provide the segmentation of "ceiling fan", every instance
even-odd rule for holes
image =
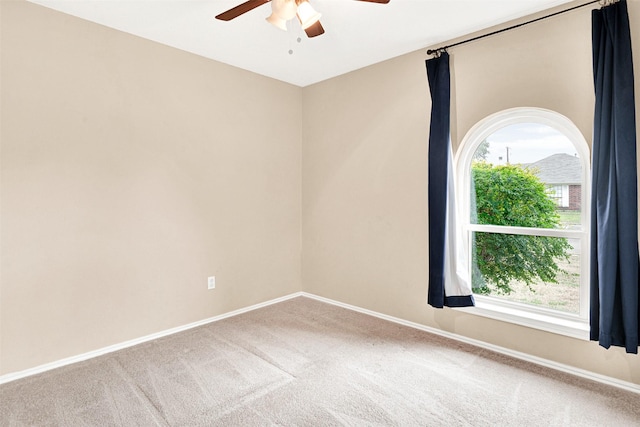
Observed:
[[[272,14],[266,20],[280,29],[287,30],[286,23],[289,20],[297,16],[304,30],[308,37],[315,37],[324,33],[324,29],[319,21],[321,14],[314,10],[307,0],[249,0],[216,16],[218,20],[229,21],[266,3],[271,2]],[[384,4],[389,3],[390,0],[356,0],[366,2]]]

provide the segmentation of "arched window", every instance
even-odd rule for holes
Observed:
[[[556,112],[535,108],[514,108],[487,117],[471,129],[463,140],[456,157],[456,179],[459,216],[465,236],[464,255],[469,266],[477,307],[468,309],[479,314],[576,337],[588,338],[589,186],[589,149],[584,137],[569,119]]]

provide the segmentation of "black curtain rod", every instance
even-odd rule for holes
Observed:
[[[435,49],[431,49],[427,50],[427,55],[439,54],[439,52],[446,51],[446,49],[460,45],[507,31],[524,26],[528,24],[532,23],[555,16],[561,14],[599,2],[605,4],[614,2],[610,0],[592,0],[590,2],[567,9],[563,10],[544,16],[519,24],[506,28],[458,42],[453,44],[441,47]]]

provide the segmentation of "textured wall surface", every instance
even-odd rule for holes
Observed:
[[[1,337],[0,374],[13,372],[214,316],[300,290],[300,121],[301,89],[22,1],[2,2],[2,182]],[[217,289],[207,291],[207,276],[216,275]]]

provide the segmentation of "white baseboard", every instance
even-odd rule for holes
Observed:
[[[96,350],[42,365],[25,370],[0,376],[0,384],[6,383],[68,365],[100,356],[190,329],[288,300],[297,297],[302,296],[368,315],[423,331],[473,345],[477,347],[486,349],[563,372],[640,394],[640,385],[599,374],[509,349],[423,325],[330,299],[304,292],[295,293],[216,316],[196,322],[159,332]]]
[[[498,346],[452,333],[435,328],[412,322],[348,304],[304,292],[301,292],[302,296],[382,319],[413,328],[469,344],[539,365],[587,379],[640,394],[640,385],[567,365],[546,359]]]
[[[289,295],[246,307],[206,319],[138,338],[92,351],[78,355],[45,364],[25,370],[0,376],[0,384],[6,383],[54,369],[90,359],[150,341],[197,327],[261,308],[297,297],[302,295],[301,291]]]

